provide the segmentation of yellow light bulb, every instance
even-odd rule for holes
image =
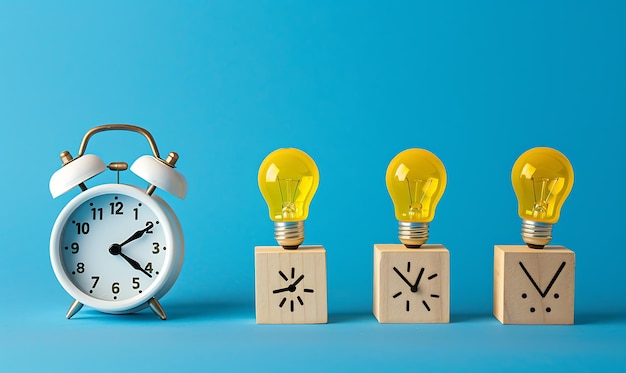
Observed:
[[[522,236],[527,245],[532,248],[541,249],[552,240],[552,225],[558,221],[561,209],[572,188],[574,180],[574,174],[572,166],[568,159],[561,153],[554,149],[545,147],[537,147],[524,152],[516,161],[513,167],[511,177],[514,190],[518,200],[518,213],[522,220]]]
[[[273,151],[266,157],[259,168],[258,179],[259,188],[268,206],[270,218],[274,223],[275,237],[278,243],[286,249],[297,249],[304,239],[304,221],[308,216],[309,206],[317,189],[319,182],[319,174],[317,166],[311,157],[302,151],[294,148],[284,148]]]
[[[427,150],[414,148],[405,150],[394,157],[387,168],[386,177],[386,185],[394,205],[396,217],[399,222],[399,239],[407,248],[418,248],[428,240],[428,224],[433,220],[436,207],[444,192],[447,181],[446,169],[440,159]]]

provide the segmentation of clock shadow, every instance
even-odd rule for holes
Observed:
[[[489,312],[485,313],[450,313],[450,324],[457,323],[476,322],[480,321],[497,320],[492,313]]]
[[[214,301],[206,300],[204,301],[187,301],[173,302],[169,304],[166,310],[169,319],[174,320],[215,320],[247,318],[254,317],[254,305],[244,301]]]
[[[328,324],[342,323],[351,322],[360,322],[367,321],[376,320],[372,312],[345,312],[343,313],[329,313],[328,318]]]
[[[582,325],[605,324],[609,324],[622,323],[626,322],[626,315],[624,312],[616,313],[575,313],[574,318],[574,325]]]
[[[229,319],[254,318],[254,306],[244,302],[205,301],[201,302],[195,301],[174,301],[162,303],[162,306],[167,316],[166,321],[211,321]],[[91,309],[83,309],[72,318],[72,320],[90,320],[124,322],[136,323],[137,322],[161,322],[158,316],[148,308],[138,312],[126,314],[110,314]]]

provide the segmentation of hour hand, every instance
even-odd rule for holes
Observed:
[[[119,245],[122,247],[127,244],[143,236],[144,233],[153,228],[153,226],[154,226],[152,222],[148,222],[146,225],[146,228],[137,231],[130,237]]]
[[[413,286],[416,290],[419,284],[425,269],[425,268],[422,267],[418,275],[417,279],[415,283],[412,287],[413,289]]]
[[[398,275],[409,287],[413,287],[413,285],[399,270],[395,267],[393,267],[393,269]]]

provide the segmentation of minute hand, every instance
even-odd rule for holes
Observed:
[[[125,253],[120,252],[120,256],[122,256],[133,268],[142,272],[146,275],[151,278],[153,276],[144,270],[138,262],[124,254]]]
[[[144,233],[153,228],[153,224],[152,222],[148,222],[146,228],[137,231],[130,237],[122,243],[121,242],[120,247],[122,247],[127,244],[143,236]]]
[[[413,285],[396,267],[393,267],[393,269],[399,276],[409,287],[413,287]]]

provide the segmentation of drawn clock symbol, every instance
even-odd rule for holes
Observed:
[[[302,273],[296,280],[295,276],[296,272],[294,266],[291,269],[291,279],[292,283],[285,287],[280,288],[272,291],[273,294],[291,293],[291,295],[287,295],[283,295],[279,303],[279,307],[283,308],[287,301],[289,296],[291,297],[289,304],[289,308],[290,312],[295,312],[295,300],[301,305],[299,306],[304,306],[304,301],[302,298],[303,294],[296,295],[298,288],[298,286],[305,277]],[[283,280],[290,283],[290,279],[280,269],[278,273]],[[304,288],[301,290],[305,293],[314,293],[314,290],[309,288]],[[294,300],[293,295],[295,295],[295,299]]]
[[[439,276],[436,272],[426,277],[426,282],[421,282],[425,272],[425,267],[420,268],[416,279],[413,283],[407,279],[407,277],[394,265],[393,270],[409,288],[409,291],[404,299],[405,301],[405,311],[410,312],[414,310],[411,306],[411,300],[417,300],[418,304],[422,305],[426,312],[431,312],[431,304],[427,303],[433,299],[439,299],[440,295],[435,293],[432,286],[428,283],[433,280],[434,280]],[[399,291],[392,295],[393,300],[401,297],[404,293],[403,291]],[[411,262],[408,261],[406,271],[408,277],[411,271]],[[417,297],[410,295],[415,293]],[[418,305],[418,309],[422,309]]]
[[[531,283],[542,299],[545,299],[548,294],[552,288],[557,279],[562,272],[566,264],[565,260],[562,262],[550,281],[545,290],[541,290],[541,289],[537,283],[530,274],[522,262],[520,260],[519,264],[521,268],[530,281]],[[553,295],[553,299],[559,299],[560,295],[556,291]],[[528,298],[528,293],[522,293],[521,296],[524,300]],[[552,307],[546,307],[545,311],[549,314],[552,310]],[[532,313],[536,312],[536,308],[531,306],[529,310]]]

